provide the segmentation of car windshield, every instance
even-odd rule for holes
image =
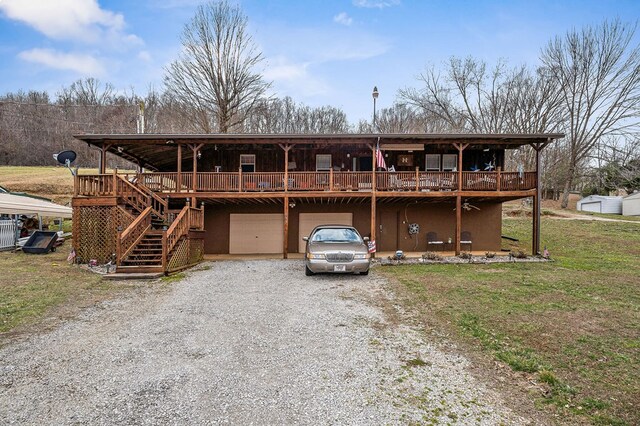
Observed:
[[[312,235],[311,240],[313,242],[362,242],[362,241],[359,235],[354,229],[348,228],[323,228],[318,230]]]

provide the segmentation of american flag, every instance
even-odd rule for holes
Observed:
[[[382,153],[379,146],[379,138],[376,147],[376,167],[381,168],[387,170],[386,162]]]

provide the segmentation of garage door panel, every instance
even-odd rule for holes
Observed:
[[[601,204],[602,203],[599,202],[595,203],[583,203],[582,206],[582,211],[598,213],[600,213],[601,209]]]
[[[319,225],[325,225],[327,224],[352,226],[353,220],[353,213],[300,213],[299,218],[299,241],[298,243],[299,253],[305,253],[306,242],[302,238],[309,235],[314,228]]]
[[[284,236],[284,214],[230,214],[230,221],[229,254],[273,254],[282,253]]]

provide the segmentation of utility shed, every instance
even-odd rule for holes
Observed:
[[[624,198],[622,202],[622,214],[625,216],[640,216],[640,192],[636,192]]]
[[[623,197],[619,196],[609,196],[591,195],[578,201],[576,210],[581,211],[597,213],[616,214],[622,214],[622,203]]]

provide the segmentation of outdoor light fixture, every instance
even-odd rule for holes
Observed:
[[[118,146],[117,149],[118,152],[121,153],[123,152],[123,148],[120,146]]]
[[[296,203],[292,201],[292,202],[289,203],[289,207],[292,208],[294,208],[296,205]]]
[[[202,155],[201,151],[198,151],[196,156],[198,160],[200,160],[202,156]]]
[[[166,144],[173,144],[175,143],[174,140],[170,140],[172,139],[168,140],[167,139]]]
[[[490,148],[486,147],[488,148],[484,148],[483,151],[484,152],[489,152]]]

